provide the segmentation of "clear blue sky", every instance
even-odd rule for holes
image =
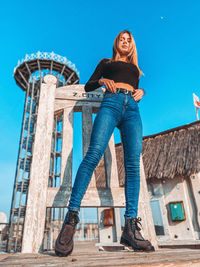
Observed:
[[[110,0],[95,1],[89,0],[83,1],[79,0],[73,1],[62,0],[52,1],[2,1],[0,9],[1,41],[0,88],[0,140],[0,210],[9,214],[17,157],[22,118],[23,106],[25,94],[16,84],[13,75],[13,70],[19,60],[25,57],[25,54],[34,53],[38,51],[54,52],[67,58],[73,62],[80,73],[80,84],[86,83],[101,58],[112,56],[112,48],[114,39],[119,32],[124,29],[130,30],[135,38],[138,54],[139,65],[145,74],[140,80],[140,87],[146,89],[146,94],[139,104],[141,114],[143,122],[144,135],[153,134],[171,128],[193,122],[196,118],[192,96],[193,92],[200,96],[200,82],[199,78],[200,70],[200,36],[199,32],[200,24],[200,1],[196,0],[143,0],[138,1],[130,0],[126,1]],[[79,161],[78,156],[75,165],[76,169]]]

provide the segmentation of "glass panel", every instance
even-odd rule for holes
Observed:
[[[160,208],[160,204],[158,200],[153,200],[155,201],[150,201],[151,208],[152,212],[153,218],[156,234],[157,235],[165,235],[164,230],[163,222],[162,217],[161,211]]]

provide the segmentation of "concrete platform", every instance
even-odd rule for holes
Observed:
[[[191,249],[187,248],[173,249],[165,248],[159,249],[154,252],[136,252],[123,250],[110,252],[106,251],[99,251],[94,242],[75,242],[75,246],[72,255],[65,257],[57,257],[53,251],[40,254],[23,254],[19,253],[13,254],[0,254],[0,266],[38,266],[36,267],[43,266],[81,266],[126,266],[149,267],[161,267],[165,266],[170,267],[200,267],[200,249]]]

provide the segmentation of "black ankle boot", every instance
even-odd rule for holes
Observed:
[[[74,244],[73,239],[76,229],[76,225],[77,225],[79,221],[78,212],[76,211],[71,211],[69,210],[67,214],[61,230],[56,240],[55,245],[55,252],[57,256],[68,256],[73,250],[73,246]]]
[[[144,239],[141,234],[140,232],[141,228],[139,226],[141,219],[139,216],[138,218],[126,219],[125,217],[125,225],[121,238],[120,243],[126,246],[130,246],[132,247],[134,251],[155,251],[155,250],[150,241]]]

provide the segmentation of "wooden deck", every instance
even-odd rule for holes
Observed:
[[[124,266],[157,267],[161,267],[165,266],[170,267],[200,267],[200,249],[193,249],[185,248],[175,249],[163,248],[156,251],[147,253],[143,252],[123,251],[114,251],[110,252],[106,251],[99,251],[94,242],[76,242],[73,254],[67,257],[57,257],[54,252],[49,252],[41,254],[23,254],[19,253],[13,254],[0,254],[0,266],[41,266],[59,266],[57,267],[64,266]]]

